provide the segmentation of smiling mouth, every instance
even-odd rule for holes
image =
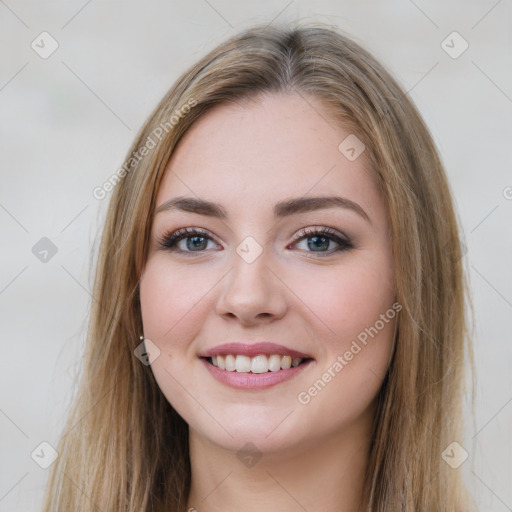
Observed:
[[[230,354],[226,355],[220,355],[204,358],[207,362],[221,370],[229,372],[250,373],[257,374],[282,371],[305,364],[313,360],[310,358],[293,358],[288,355],[276,355],[278,354],[266,355],[263,354],[252,357],[241,355]]]

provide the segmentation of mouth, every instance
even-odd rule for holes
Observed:
[[[228,343],[214,347],[198,355],[206,369],[214,379],[227,386],[238,389],[249,390],[262,390],[293,379],[305,370],[314,360],[311,355],[285,346],[269,342],[260,342],[256,343]]]
[[[219,354],[208,357],[202,357],[206,362],[219,369],[228,372],[235,372],[249,374],[261,374],[286,370],[304,365],[312,361],[312,358],[292,357],[292,355],[270,354],[260,354],[253,357],[240,354],[229,354],[223,355]]]

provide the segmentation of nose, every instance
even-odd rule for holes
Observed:
[[[268,268],[266,259],[263,254],[255,261],[248,263],[236,255],[232,269],[223,281],[224,284],[217,302],[216,309],[217,314],[228,319],[236,319],[245,326],[269,323],[284,316],[288,307],[285,294],[284,284],[276,276],[276,271]]]

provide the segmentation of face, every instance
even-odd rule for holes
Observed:
[[[156,211],[151,228],[151,247],[139,282],[144,335],[161,351],[150,366],[165,397],[189,425],[192,434],[210,443],[236,451],[250,441],[264,453],[308,445],[366,424],[392,353],[394,319],[396,314],[394,274],[386,207],[367,165],[365,151],[354,160],[354,152],[341,145],[350,133],[336,127],[324,105],[317,98],[294,95],[270,95],[248,102],[217,106],[193,125],[173,153],[157,195]]]

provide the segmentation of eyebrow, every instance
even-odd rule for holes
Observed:
[[[278,203],[274,206],[274,217],[281,218],[292,215],[322,209],[337,207],[351,210],[355,212],[371,224],[371,221],[364,209],[357,203],[345,198],[337,196],[323,196],[319,197],[303,197],[286,200]],[[160,205],[155,211],[155,216],[159,213],[171,210],[179,210],[222,219],[227,219],[228,216],[226,211],[222,205],[202,199],[191,197],[178,197],[167,201]]]

